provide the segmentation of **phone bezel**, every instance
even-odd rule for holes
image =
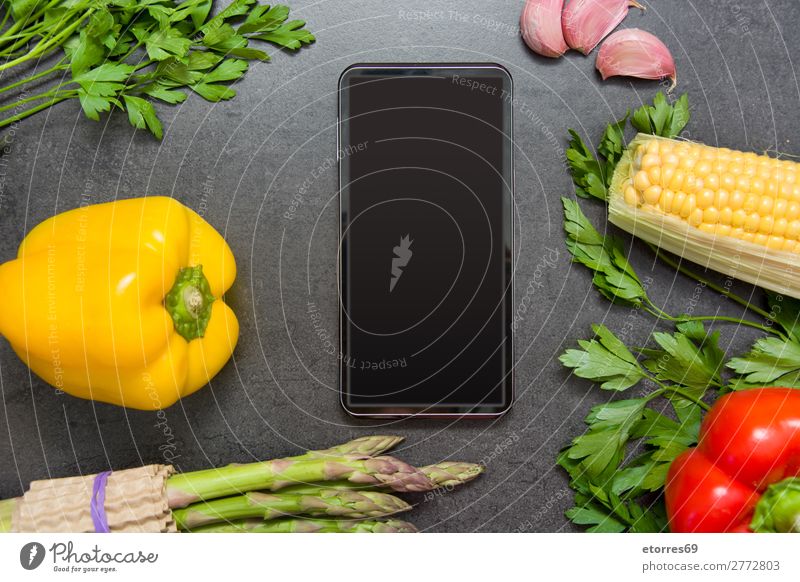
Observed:
[[[343,137],[348,117],[342,97],[342,89],[351,74],[399,75],[452,74],[467,76],[503,76],[506,95],[504,111],[504,124],[508,129],[508,139],[504,142],[505,154],[504,171],[509,172],[504,181],[510,186],[507,216],[505,216],[503,238],[506,245],[505,278],[510,292],[505,296],[506,322],[509,343],[506,358],[504,403],[498,406],[494,405],[445,406],[429,405],[412,407],[360,406],[349,406],[346,400],[344,359],[346,347],[344,299],[341,299],[338,320],[339,354],[338,386],[341,406],[349,415],[359,418],[405,418],[409,417],[428,418],[496,418],[505,414],[512,407],[514,399],[514,342],[513,323],[514,287],[514,200],[515,194],[513,148],[513,80],[508,70],[501,65],[494,63],[357,63],[346,68],[339,77],[337,96],[337,137],[339,218],[339,248],[337,264],[338,296],[344,298],[346,291],[346,241],[343,236],[348,220],[343,191],[344,182],[343,167],[349,158],[338,155],[346,141]]]

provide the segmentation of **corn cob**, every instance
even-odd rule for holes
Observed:
[[[800,164],[766,156],[707,146],[703,144],[639,134],[629,145],[616,168],[609,194],[609,220],[622,229],[665,250],[718,272],[800,299]]]

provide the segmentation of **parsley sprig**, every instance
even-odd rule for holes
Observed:
[[[255,40],[293,51],[316,40],[301,20],[289,20],[288,6],[259,4],[257,0],[235,0],[216,15],[212,15],[212,0],[20,0],[6,0],[0,32],[0,101],[0,129],[68,99],[78,99],[86,116],[94,120],[114,108],[126,110],[132,126],[147,130],[160,139],[164,131],[152,101],[174,104],[184,101],[189,90],[212,102],[231,99],[237,94],[230,85],[246,73],[249,60],[269,61],[268,52],[250,45]],[[28,86],[51,82],[49,88],[31,95]]]
[[[666,528],[662,501],[652,494],[663,487],[669,465],[678,454],[696,443],[702,412],[709,407],[703,400],[708,390],[720,390],[724,384],[721,375],[724,356],[718,344],[719,333],[707,333],[700,322],[679,323],[675,333],[654,333],[653,338],[658,347],[638,350],[635,354],[605,326],[593,325],[594,339],[578,341],[579,349],[567,349],[559,360],[577,376],[597,382],[602,389],[622,393],[641,384],[653,387],[646,395],[636,398],[614,400],[594,407],[586,418],[587,430],[560,453],[558,462],[570,475],[572,488],[576,491],[575,507],[566,514],[575,523],[590,526],[589,531],[661,531]],[[671,415],[665,413],[665,405],[672,410]]]

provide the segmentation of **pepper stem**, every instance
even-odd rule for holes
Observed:
[[[203,337],[211,316],[211,308],[215,298],[211,292],[209,283],[202,271],[202,264],[191,267],[181,268],[172,287],[165,297],[164,302],[165,308],[173,319],[175,331],[188,341]]]
[[[791,477],[768,487],[757,504],[753,519],[750,526],[753,531],[760,533],[800,533],[800,477]]]

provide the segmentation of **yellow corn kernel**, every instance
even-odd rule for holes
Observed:
[[[774,219],[770,214],[765,216],[761,216],[760,221],[758,227],[758,232],[764,234],[771,234],[773,230],[774,223]]]
[[[758,214],[763,216],[766,215],[771,214],[773,207],[774,203],[774,199],[768,196],[762,196],[759,202],[758,208],[755,210]]]
[[[655,154],[647,153],[642,158],[641,166],[643,170],[647,170],[652,167],[656,166],[660,166],[661,160],[659,156]]]
[[[662,188],[658,185],[652,185],[646,189],[643,193],[644,202],[651,205],[657,205],[662,193]]]
[[[676,169],[673,175],[669,185],[670,189],[675,191],[682,190],[684,186],[685,177],[686,175],[684,171],[680,169]]]
[[[719,220],[719,212],[716,208],[712,207],[706,209],[703,214],[703,222],[710,224],[716,224]]]
[[[792,220],[787,226],[784,236],[789,239],[796,240],[800,237],[800,220]]]
[[[680,209],[680,216],[683,218],[688,218],[692,213],[695,209],[696,205],[696,197],[692,194],[687,195]]]
[[[774,205],[773,209],[773,213],[776,218],[782,218],[786,216],[787,212],[788,204],[786,200],[782,199],[776,199]]]
[[[744,225],[744,229],[746,232],[755,233],[758,229],[761,217],[758,213],[754,212],[747,216]]]
[[[643,192],[651,185],[650,181],[646,172],[641,170],[635,175],[633,183],[638,191]]]
[[[639,196],[636,190],[633,186],[627,186],[625,189],[625,202],[632,206],[639,206],[641,203],[639,199]]]
[[[675,193],[671,207],[671,212],[674,214],[678,214],[680,211],[687,197],[685,193],[681,191],[675,191]]]
[[[671,212],[672,202],[673,202],[674,194],[671,190],[665,188],[662,192],[661,198],[659,201],[659,205],[662,211],[666,213]]]
[[[766,244],[770,248],[781,250],[783,247],[784,240],[783,237],[772,235],[774,236],[769,236]]]
[[[715,199],[715,192],[708,188],[703,188],[698,195],[696,200],[698,208],[703,209],[709,208],[714,205]]]

